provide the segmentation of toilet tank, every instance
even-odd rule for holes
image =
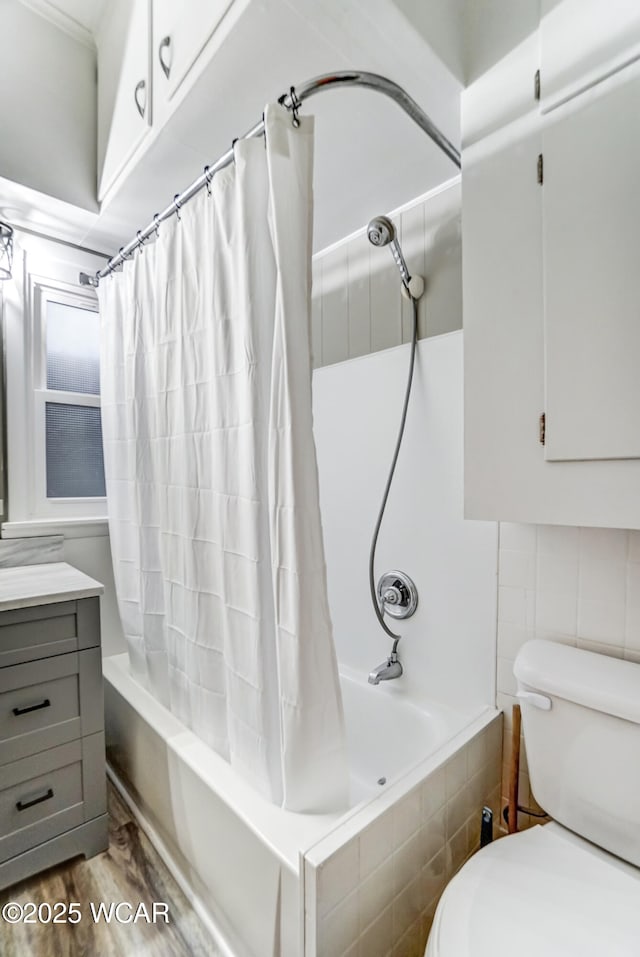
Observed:
[[[640,665],[544,640],[533,640],[523,645],[514,664],[532,789],[537,801],[557,822],[630,863],[640,867]]]

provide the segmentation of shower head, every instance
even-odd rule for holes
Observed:
[[[394,223],[387,217],[382,215],[372,218],[367,227],[367,235],[370,242],[375,246],[379,247],[390,245],[392,254],[401,276],[403,287],[408,297],[417,299],[421,296],[424,289],[424,283],[420,276],[411,277],[399,244]]]
[[[372,219],[367,226],[367,233],[369,241],[375,246],[382,247],[396,240],[396,231],[395,226],[391,220],[384,216],[379,216]]]

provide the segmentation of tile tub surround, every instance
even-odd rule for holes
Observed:
[[[308,851],[304,861],[305,905],[305,957],[422,957],[437,903],[448,881],[479,847],[481,809],[485,804],[491,807],[497,822],[500,808],[500,768],[502,741],[502,716],[497,714],[482,730],[452,753],[448,760],[394,802],[391,788],[386,796],[388,806],[370,808],[370,820],[365,820],[366,809],[358,815],[358,831],[353,835],[355,820],[346,822]]]
[[[60,535],[47,536],[17,539],[0,539],[0,569],[15,566],[61,562],[64,558],[64,537]]]
[[[321,367],[392,347],[410,341],[412,313],[410,303],[401,296],[401,285],[398,272],[389,250],[373,247],[363,229],[313,256],[312,319],[312,344],[314,367]],[[426,291],[419,304],[419,337],[424,338],[460,329],[462,324],[461,234],[460,223],[460,182],[458,177],[388,215],[394,220],[409,270],[426,278]],[[372,206],[371,217],[383,212]]]
[[[511,714],[516,686],[512,664],[521,645],[532,637],[554,640],[606,655],[640,662],[640,532],[616,529],[534,525],[502,523],[500,527],[497,653],[497,705],[505,711],[505,729],[503,779],[503,798],[506,802],[508,768],[511,752]],[[530,788],[524,744],[521,740],[520,803],[537,807]],[[521,813],[518,824],[524,828],[537,822]]]

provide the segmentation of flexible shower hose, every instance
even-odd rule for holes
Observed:
[[[376,616],[386,634],[397,642],[401,636],[394,633],[386,624],[378,601],[374,570],[376,551],[379,534],[387,503],[403,438],[412,386],[417,344],[418,322],[418,300],[412,297],[413,324],[409,368],[400,425],[390,468],[370,547],[369,560],[369,581],[371,598]]]

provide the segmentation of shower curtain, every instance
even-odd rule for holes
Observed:
[[[304,117],[296,130],[284,108],[271,104],[265,111],[265,139],[238,140],[234,147],[234,163],[214,176],[210,196],[205,189],[159,230],[158,238],[99,286],[102,327],[102,411],[109,522],[117,596],[134,676],[271,801],[292,810],[317,812],[344,808],[348,797],[343,715],[328,604],[311,405],[310,321],[313,119]]]

